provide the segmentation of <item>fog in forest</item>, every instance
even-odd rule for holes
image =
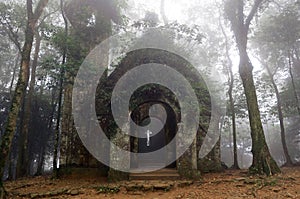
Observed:
[[[72,100],[72,91],[76,76],[81,64],[91,51],[111,35],[129,33],[138,38],[137,43],[133,43],[130,37],[123,37],[118,48],[110,49],[105,58],[111,62],[106,64],[108,69],[105,76],[98,81],[99,85],[110,85],[123,72],[128,72],[119,67],[134,65],[127,56],[128,49],[150,40],[155,44],[162,44],[194,60],[198,64],[195,68],[212,82],[208,87],[209,92],[200,86],[196,88],[200,101],[200,121],[195,148],[198,166],[204,165],[198,155],[212,117],[210,105],[216,103],[221,110],[213,131],[219,140],[215,140],[214,155],[206,159],[217,161],[224,168],[230,168],[234,166],[235,151],[239,169],[248,169],[252,164],[252,133],[259,123],[254,123],[250,127],[249,109],[257,101],[261,118],[254,118],[255,114],[251,118],[262,123],[265,140],[271,155],[280,167],[288,163],[294,165],[300,165],[300,2],[296,0],[276,0],[272,1],[200,0],[112,0],[92,0],[84,2],[79,0],[51,0],[43,7],[44,0],[33,0],[32,20],[35,24],[33,29],[27,28],[28,14],[26,7],[27,1],[0,0],[0,134],[2,143],[11,138],[9,158],[1,156],[5,161],[3,179],[15,179],[19,177],[48,174],[53,172],[53,164],[60,168],[69,167],[102,167],[105,174],[108,168],[95,160],[83,144],[73,123]],[[104,88],[96,94],[97,114],[99,124],[110,138],[118,131],[109,111],[105,112],[101,107],[109,107],[110,100],[105,101],[109,94]],[[173,91],[160,87],[158,92],[168,93],[164,98],[156,99],[157,94],[153,91],[154,87],[139,87],[132,97],[132,107],[142,99],[146,101],[168,99],[174,99],[174,105],[167,106],[163,103],[164,107],[177,107],[179,103]],[[167,113],[173,113],[166,121],[164,132],[169,136],[165,143],[180,129],[176,110],[172,112],[165,108]],[[134,121],[145,116],[144,109],[150,109],[147,104],[126,112]],[[237,23],[238,17],[234,10],[236,2],[243,2],[244,26]],[[249,83],[250,76],[245,75],[250,67],[257,97],[250,99],[253,95],[243,87]],[[171,55],[159,54],[157,60],[169,60]],[[32,47],[29,56],[30,60],[26,60],[26,53],[30,40]],[[216,91],[220,94],[218,99],[207,97],[207,92],[211,95]],[[247,52],[247,62],[242,62],[241,52]],[[130,151],[140,142],[130,140]],[[194,72],[186,72],[186,68],[182,70],[192,79]],[[245,38],[242,26],[249,29]],[[152,35],[148,32],[151,28],[157,30]],[[164,66],[173,61],[161,61]],[[254,2],[261,2],[256,10]],[[14,129],[6,127],[12,122]],[[200,83],[192,80],[192,85]],[[195,116],[189,116],[191,122]],[[244,42],[247,50],[243,51]],[[182,62],[173,60],[174,64]],[[159,111],[154,112],[158,118]],[[41,10],[35,10],[39,5]]]

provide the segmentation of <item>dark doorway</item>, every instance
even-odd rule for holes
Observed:
[[[138,141],[138,152],[141,153],[147,153],[156,151],[161,149],[161,158],[153,158],[150,156],[143,156],[139,158],[138,162],[138,166],[141,167],[153,167],[157,166],[158,167],[165,164],[166,156],[166,149],[165,151],[166,139],[165,128],[164,128],[159,132],[154,135],[153,136],[154,130],[150,128],[145,132],[139,132],[140,136],[141,135],[147,136],[147,131],[149,137],[147,138],[139,138]],[[155,126],[159,126],[163,125],[161,121],[160,120],[156,118],[152,118],[151,123],[153,128]],[[142,121],[140,125],[145,126],[150,123],[150,118],[148,117],[143,120]]]
[[[177,130],[177,119],[180,120],[180,119],[169,105],[163,102],[157,101],[143,103],[133,110],[131,117],[135,123],[139,126],[144,127],[148,126],[147,128],[143,128],[143,130],[138,130],[131,126],[131,131],[135,133],[136,137],[132,136],[130,139],[130,149],[133,153],[131,157],[131,169],[141,169],[157,167],[164,168],[162,167],[172,168],[176,168],[176,146],[170,143],[174,138],[176,134]],[[150,106],[151,108],[154,104],[158,104],[163,105],[167,113],[167,117],[166,122],[163,122],[161,118],[162,115],[158,108],[157,110],[152,109],[151,115],[152,121],[150,121],[149,114]],[[152,129],[156,129],[162,126],[164,127],[160,130],[161,131],[157,133]],[[147,133],[148,129],[151,133],[149,141],[147,138]],[[152,152],[157,152],[159,149],[159,154],[157,153],[153,154]],[[160,157],[153,157],[153,155],[158,156]]]
[[[152,152],[158,150],[166,145],[166,139],[165,130],[164,128],[159,132],[154,135],[153,136],[153,131],[150,127],[149,131],[150,137],[149,142],[147,138],[139,138],[138,143],[138,152],[141,153],[147,153]],[[159,119],[155,118],[153,118],[151,122],[153,125],[154,126],[158,126],[163,125],[161,121]],[[141,126],[145,126],[150,123],[150,118],[148,117],[141,122]],[[147,132],[139,132],[140,135],[147,135]]]

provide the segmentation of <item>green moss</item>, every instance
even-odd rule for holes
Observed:
[[[113,186],[105,185],[103,186],[98,187],[95,189],[99,192],[98,193],[106,194],[111,193],[111,194],[118,193],[120,191],[120,187],[118,186]]]
[[[179,169],[179,172],[180,176],[186,179],[195,180],[200,180],[201,178],[201,172],[198,170],[194,170],[186,168],[181,168],[183,169]]]

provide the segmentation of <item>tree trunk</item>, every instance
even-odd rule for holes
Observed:
[[[25,176],[29,174],[29,164],[28,143],[29,123],[30,125],[31,111],[32,97],[33,97],[35,82],[36,74],[36,70],[38,62],[38,57],[40,49],[41,42],[41,38],[38,32],[36,30],[35,35],[36,39],[35,46],[35,51],[31,69],[31,78],[29,86],[28,96],[25,100],[23,124],[23,127],[21,128],[21,132],[20,136],[21,140],[19,151],[18,165],[17,172],[17,176],[20,177]]]
[[[12,103],[9,114],[8,115],[8,119],[6,129],[4,134],[2,138],[1,147],[1,152],[0,175],[2,178],[3,174],[3,169],[5,164],[8,160],[9,155],[11,147],[12,140],[16,129],[17,123],[18,114],[25,94],[28,82],[29,76],[29,69],[30,55],[32,46],[33,38],[33,32],[29,25],[27,27],[26,34],[26,38],[22,54],[22,57],[20,70],[18,82],[16,88],[13,99],[12,98]]]
[[[76,66],[79,66],[90,51],[95,48],[95,46],[111,36],[112,26],[111,16],[103,14],[103,11],[99,3],[96,8],[91,1],[76,1],[72,4],[68,4],[65,8],[65,13],[71,25],[73,30],[69,36],[74,38],[78,43],[77,52],[72,51],[68,55],[68,62],[73,64],[74,68],[65,69],[63,105],[61,127],[61,148],[60,146],[62,164],[70,165],[70,163],[79,165],[81,164],[80,157],[84,157],[88,154],[87,151],[76,132],[72,115],[72,93],[75,76],[77,72]],[[87,12],[79,8],[82,6],[87,6],[87,11],[94,12],[95,16],[95,26],[88,27],[79,23],[81,20],[85,21],[85,18],[76,17],[73,13],[80,12]],[[86,30],[89,33],[87,38]],[[87,166],[89,164],[86,160]],[[113,6],[111,9],[115,9]]]
[[[29,76],[29,69],[30,55],[32,46],[33,38],[33,32],[29,26],[30,25],[27,25],[26,36],[26,38],[22,54],[22,57],[20,70],[19,77],[15,92],[12,100],[12,104],[8,115],[8,119],[6,129],[1,141],[1,145],[0,150],[1,148],[0,169],[0,176],[2,177],[3,175],[5,163],[9,160],[8,159],[11,147],[12,140],[16,129],[17,123],[18,114],[25,94],[28,82]]]
[[[258,106],[256,91],[254,84],[252,71],[253,67],[247,54],[246,48],[244,52],[240,52],[240,61],[239,70],[245,92],[248,110],[251,130],[252,144],[253,162],[250,168],[251,173],[272,175],[277,173],[281,171],[272,157],[271,157],[265,138],[260,116],[260,112]]]
[[[69,150],[70,146],[69,146],[71,134],[72,134],[72,129],[73,121],[71,116],[72,114],[71,106],[72,94],[72,87],[69,82],[67,84],[65,81],[64,88],[64,92],[63,96],[64,96],[63,100],[62,113],[61,133],[64,138],[62,141],[64,146],[64,148],[60,149],[64,151],[63,154],[65,154],[65,157],[60,157],[64,159],[64,164],[67,165],[71,162],[69,162],[70,159],[69,154],[70,156]],[[66,78],[66,80],[70,81],[70,80]]]
[[[237,169],[239,169],[238,161],[237,150],[237,139],[236,124],[235,109],[234,104],[232,91],[233,87],[233,80],[231,80],[230,87],[229,92],[228,90],[229,96],[230,105],[231,115],[232,124],[233,142],[233,147],[234,159],[234,163],[232,167],[232,168]],[[233,79],[233,76],[232,77]]]
[[[11,100],[13,97],[13,88],[12,90],[14,83],[16,74],[17,68],[19,65],[20,53],[18,50],[17,56],[15,61],[15,65],[13,70],[13,74],[9,89],[10,97]]]
[[[1,198],[4,198],[6,194],[5,193],[4,188],[2,182],[2,177],[4,172],[5,162],[9,160],[9,155],[12,145],[12,141],[17,125],[18,114],[25,94],[28,83],[29,77],[29,70],[30,58],[32,47],[34,35],[34,29],[36,24],[44,9],[48,2],[48,0],[40,0],[34,13],[32,11],[32,0],[27,0],[27,11],[28,19],[25,34],[25,42],[22,50],[22,54],[20,68],[19,76],[12,102],[4,134],[1,140],[0,149],[0,193]]]
[[[230,105],[231,118],[232,124],[233,144],[233,154],[234,162],[232,168],[235,169],[239,169],[237,151],[237,139],[236,124],[235,109],[233,96],[234,78],[234,77],[232,69],[233,66],[232,61],[230,57],[229,51],[228,38],[226,33],[224,29],[222,24],[221,19],[219,19],[219,23],[223,34],[225,38],[225,46],[226,56],[228,63],[227,70],[228,68],[229,76],[229,88],[228,92]]]
[[[239,68],[239,73],[243,84],[248,110],[250,124],[252,143],[253,163],[250,169],[251,173],[272,175],[273,174],[280,172],[279,167],[271,156],[266,142],[261,120],[260,113],[257,100],[256,89],[254,83],[252,71],[253,71],[253,67],[248,55],[247,50],[247,46],[249,27],[252,20],[264,0],[256,0],[250,8],[249,14],[245,17],[244,10],[245,4],[243,0],[236,1],[232,0],[228,0],[225,5],[225,11],[231,24],[232,28],[236,41],[239,52],[240,59]]]
[[[63,95],[63,88],[65,72],[64,67],[65,67],[67,51],[67,45],[64,45],[63,50],[63,57],[61,69],[60,74],[59,85],[59,89],[58,108],[57,119],[55,131],[54,140],[54,148],[53,167],[53,176],[54,178],[58,178],[59,176],[59,169],[58,164],[60,145],[61,136],[60,129],[61,115]],[[65,15],[63,8],[64,7],[63,2],[63,0],[60,0],[61,12],[62,16],[64,20],[65,26],[65,36],[67,39],[68,35],[68,22]]]
[[[42,175],[43,171],[44,160],[45,158],[44,159],[45,155],[45,150],[46,146],[44,145],[40,147],[39,155],[38,164],[37,171],[35,175],[37,176]]]
[[[289,73],[291,78],[293,90],[294,96],[296,103],[297,113],[298,111],[299,117],[300,115],[300,108],[298,96],[296,89],[294,77],[292,69],[291,53],[289,51],[288,53],[288,57]]]
[[[48,129],[52,130],[53,128],[54,120],[56,113],[56,111],[58,103],[56,99],[58,97],[57,94],[57,89],[55,88],[54,87],[51,91],[51,112],[50,117],[48,123]],[[59,99],[58,100],[59,102]]]
[[[286,141],[285,130],[284,126],[283,117],[282,106],[281,99],[278,88],[274,80],[274,76],[271,72],[269,67],[266,63],[265,66],[267,70],[269,76],[272,84],[274,88],[277,101],[277,105],[278,117],[280,122],[281,136],[281,140],[283,148],[284,153],[286,158],[286,161],[285,166],[290,166],[293,164],[290,157],[288,150]]]

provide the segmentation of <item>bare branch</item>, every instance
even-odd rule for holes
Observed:
[[[58,9],[56,10],[55,10],[49,13],[44,16],[43,17],[40,21],[40,22],[37,28],[39,28],[46,19],[53,14],[59,11],[59,9]]]
[[[33,16],[33,5],[32,0],[27,0],[27,10],[28,20],[31,20]]]
[[[37,19],[41,17],[39,16],[41,16],[43,11],[47,4],[49,0],[40,0],[38,3],[38,4],[34,12],[33,16],[33,20],[35,20],[35,23]]]
[[[13,29],[10,24],[6,23],[8,24],[3,23],[3,21],[1,21],[2,26],[5,27],[4,29],[7,34],[8,34],[9,38],[16,46],[19,52],[21,52],[21,45],[19,41],[18,40],[18,36],[13,30]]]
[[[265,0],[255,0],[254,5],[253,5],[251,10],[249,14],[246,19],[245,23],[245,27],[248,31],[251,22],[255,14],[257,13],[258,9],[264,1],[267,1]]]

